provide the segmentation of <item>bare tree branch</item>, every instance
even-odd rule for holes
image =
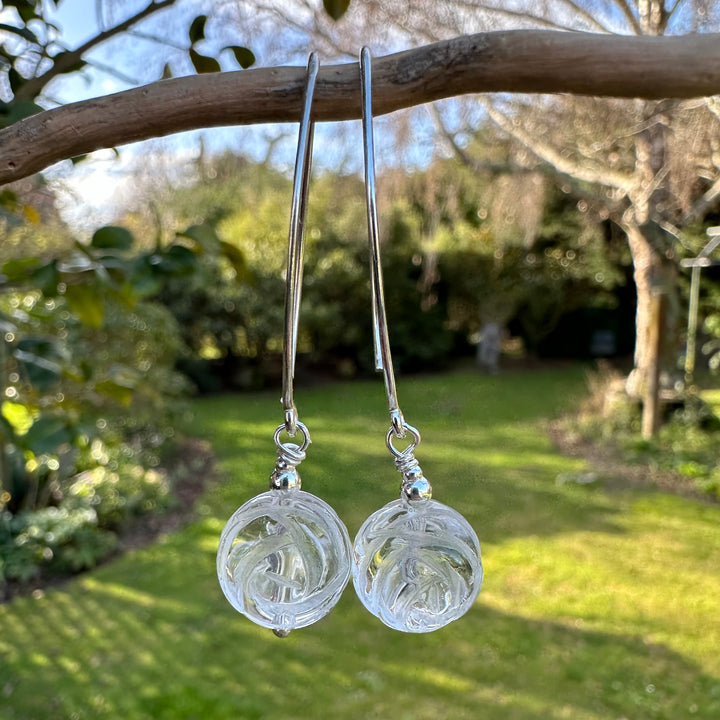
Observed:
[[[685,227],[695,221],[700,219],[709,211],[715,208],[720,201],[720,177],[718,177],[708,190],[699,198],[693,206],[682,218],[679,224],[681,227]]]
[[[496,109],[491,103],[484,101],[485,108],[490,118],[498,127],[525,146],[539,158],[557,169],[560,173],[573,177],[579,181],[616,188],[624,194],[630,194],[635,186],[632,176],[612,170],[606,166],[598,165],[587,159],[584,164],[564,155],[555,147],[524,131],[520,124],[517,124]]]
[[[473,11],[483,10],[496,15],[509,18],[516,20],[529,21],[536,25],[546,29],[563,31],[574,30],[572,26],[550,20],[547,16],[537,15],[528,11],[510,9],[487,4],[479,4],[475,2],[459,3],[459,4]]]
[[[459,161],[464,165],[474,171],[478,170],[478,161],[470,156],[458,143],[454,135],[446,126],[436,105],[433,104],[429,106],[429,112],[438,131],[445,142]]]
[[[663,186],[670,172],[670,167],[666,164],[655,174],[651,182],[647,186],[640,189],[640,190],[633,199],[634,205],[641,206],[649,202],[651,196]]]
[[[711,34],[682,37],[633,37],[535,30],[494,32],[460,37],[373,60],[374,104],[377,115],[443,98],[479,92],[556,93],[625,97],[697,97],[720,93],[720,36]],[[108,147],[191,129],[272,122],[295,122],[299,116],[305,79],[305,68],[277,67],[170,79],[123,92],[46,111],[20,121],[0,131],[0,184],[24,177],[62,159]],[[359,76],[357,63],[323,67],[319,73],[314,104],[315,121],[355,119],[360,115]],[[588,181],[623,187],[627,179],[619,174],[604,172]]]
[[[320,50],[323,46],[318,43],[319,39],[327,45],[324,49],[341,56],[351,56],[346,47],[341,46],[326,28],[326,23],[320,20],[327,20],[317,6],[312,6],[305,0],[298,0],[304,10],[313,17],[312,22],[306,23],[292,15],[289,10],[280,6],[276,3],[267,3],[256,1],[253,6],[253,13],[263,15],[265,14],[276,19],[279,26],[297,29],[302,36],[312,35],[313,39],[312,43],[316,50]],[[283,55],[287,55],[287,47],[283,45]]]
[[[34,100],[48,83],[56,77],[66,72],[82,60],[84,55],[92,49],[113,37],[124,32],[136,24],[159,11],[174,4],[175,0],[154,0],[142,10],[115,26],[101,32],[76,49],[62,53],[47,71],[41,75],[28,79],[20,88],[15,96],[15,100]]]
[[[88,61],[88,66],[93,67],[102,72],[121,81],[122,82],[131,85],[138,85],[138,80],[126,74],[111,66],[93,59],[94,60]]]
[[[105,24],[103,6],[103,0],[95,0],[95,13],[98,26],[101,30],[105,30]]]
[[[672,7],[667,12],[667,16],[668,20],[671,19],[674,14],[680,5],[683,1],[684,0],[675,0]]]
[[[176,50],[184,52],[188,52],[188,47],[177,44],[164,37],[136,30],[132,30],[127,33],[128,36],[151,42]]]
[[[430,113],[441,136],[459,161],[473,172],[486,172],[496,175],[514,173],[543,173],[551,176],[557,182],[569,185],[573,196],[584,199],[594,206],[603,206],[612,216],[619,217],[624,209],[618,197],[613,202],[609,198],[592,191],[590,187],[581,185],[575,177],[566,173],[539,157],[536,153],[532,152],[537,161],[533,164],[514,161],[498,162],[474,158],[458,144],[452,132],[446,127],[436,106],[431,104]]]
[[[640,23],[634,14],[627,0],[614,0],[614,4],[618,7],[626,19],[635,34],[640,35],[642,32]]]
[[[458,142],[454,134],[446,126],[436,105],[432,103],[428,109],[435,125],[443,140],[450,150],[463,165],[473,172],[479,173],[483,172],[498,175],[517,173],[533,173],[542,172],[541,161],[537,160],[534,164],[524,164],[511,160],[496,161],[483,158],[472,157]]]
[[[705,99],[706,106],[717,119],[720,122],[720,97],[716,96],[712,96]]]

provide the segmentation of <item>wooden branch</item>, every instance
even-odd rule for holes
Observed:
[[[461,94],[489,92],[564,93],[604,96],[656,98],[686,98],[720,94],[720,35],[695,35],[683,37],[633,37],[535,30],[495,32],[464,36],[373,60],[373,106],[377,115]],[[23,178],[58,161],[99,149],[192,129],[271,122],[296,122],[299,116],[306,69],[297,67],[276,67],[169,79],[131,90],[46,111],[20,121],[0,131],[0,184]],[[356,63],[321,67],[317,83],[312,117],[317,121],[349,120],[360,116],[359,70]]]

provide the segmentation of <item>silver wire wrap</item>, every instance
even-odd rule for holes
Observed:
[[[404,428],[407,434],[410,434],[414,440],[403,450],[399,450],[393,445],[392,441],[393,437],[397,437],[392,426],[389,428],[386,438],[386,445],[391,454],[393,455],[396,466],[400,472],[405,472],[406,464],[412,462],[411,457],[414,461],[413,453],[419,444],[421,439],[419,431],[405,422]],[[407,465],[408,469],[411,465]]]
[[[419,431],[406,423],[405,428],[406,434],[412,435],[412,442],[402,450],[398,450],[393,444],[394,432],[392,426],[388,431],[386,438],[386,444],[393,457],[396,468],[402,475],[401,495],[411,502],[426,501],[432,498],[432,486],[424,475],[419,463],[414,455],[414,451],[420,442],[421,437]]]
[[[311,108],[319,66],[317,56],[314,52],[309,54],[303,110],[298,136],[298,142],[294,175],[287,258],[285,313],[282,402],[285,410],[284,430],[293,438],[299,426],[298,415],[294,402],[293,385],[297,347],[298,323],[302,289],[303,263],[303,243],[305,216],[307,203],[314,131],[314,124],[311,119]]]

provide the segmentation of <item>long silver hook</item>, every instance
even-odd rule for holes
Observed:
[[[319,66],[317,56],[314,52],[309,54],[303,110],[300,123],[294,174],[287,261],[285,311],[283,379],[283,388],[282,401],[285,412],[285,429],[292,438],[298,429],[298,414],[294,403],[293,386],[297,348],[298,325],[302,288],[303,264],[303,244],[305,217],[307,203],[314,131],[314,123],[311,119],[311,108]]]
[[[372,119],[372,96],[371,57],[369,48],[363,47],[360,54],[363,140],[368,232],[370,248],[370,260],[375,361],[375,369],[384,371],[384,378],[392,426],[395,435],[400,438],[404,437],[406,426],[402,413],[399,407],[388,333],[380,252],[375,180],[374,145]]]

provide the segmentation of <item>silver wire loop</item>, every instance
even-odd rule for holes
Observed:
[[[406,423],[403,424],[404,434],[411,434],[412,441],[406,448],[399,450],[394,446],[392,441],[394,437],[399,437],[392,426],[388,430],[386,438],[386,444],[390,453],[394,456],[396,463],[401,459],[410,457],[418,446],[421,440],[420,432],[414,427]]]
[[[363,47],[360,54],[360,63],[364,160],[368,234],[369,238],[375,360],[375,369],[383,371],[391,418],[393,432],[398,437],[404,437],[405,422],[398,404],[396,386],[389,341],[385,304],[382,270],[381,266],[376,195],[373,130],[372,123],[372,103],[371,58],[369,48]]]
[[[285,429],[292,438],[300,425],[294,403],[293,385],[297,347],[298,324],[302,287],[303,263],[303,237],[310,175],[314,129],[314,124],[311,119],[311,108],[319,65],[316,53],[309,53],[303,111],[300,124],[294,175],[287,259],[285,313],[282,403],[285,410]]]
[[[294,467],[301,463],[305,457],[305,452],[311,441],[310,435],[307,427],[302,422],[296,421],[296,432],[302,434],[302,441],[300,445],[293,443],[284,443],[280,441],[280,435],[287,431],[284,424],[280,425],[276,430],[273,438],[278,451],[278,457],[282,460],[289,466]]]

